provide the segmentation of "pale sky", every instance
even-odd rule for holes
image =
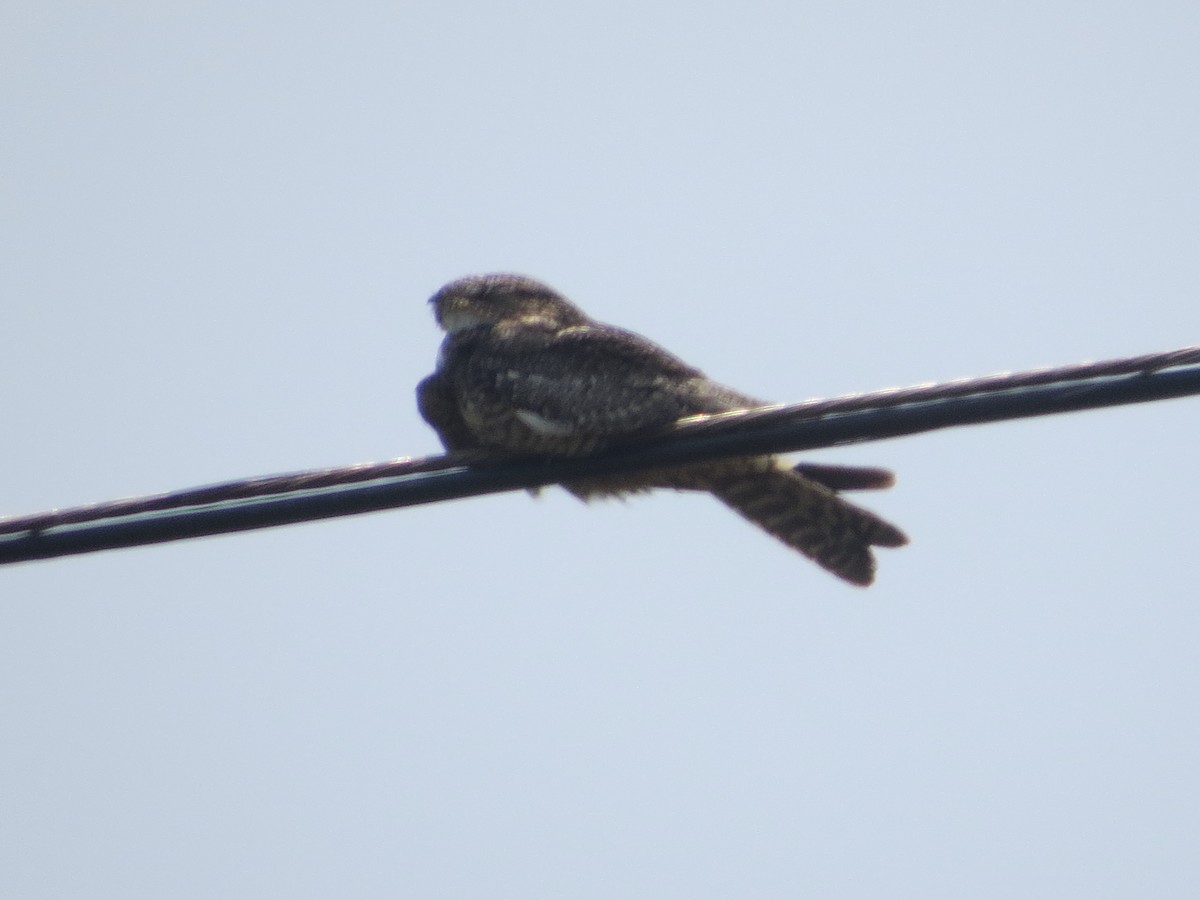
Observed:
[[[813,455],[894,468],[898,487],[864,501],[909,532],[911,547],[881,552],[878,583],[867,592],[843,585],[703,496],[662,495],[586,507],[560,491],[514,493],[343,520],[0,568],[0,898],[938,898],[1193,898],[1200,879],[1200,676],[1195,517],[1199,399],[935,433]],[[433,368],[439,337],[425,301],[443,282],[468,273],[511,269],[546,279],[597,318],[642,332],[737,389],[777,402],[1200,344],[1200,7],[1193,3],[510,4],[7,2],[0,12],[0,288],[3,292],[0,514],[25,513],[248,476],[437,452],[437,439],[416,413],[412,387]]]

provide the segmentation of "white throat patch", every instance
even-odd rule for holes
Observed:
[[[442,317],[440,324],[447,333],[453,333],[484,324],[490,324],[492,320],[471,312],[463,310],[451,310]]]

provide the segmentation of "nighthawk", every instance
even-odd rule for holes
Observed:
[[[438,433],[447,450],[477,449],[534,456],[582,456],[665,426],[681,418],[765,405],[760,401],[709,380],[704,374],[642,336],[593,320],[547,285],[520,275],[496,274],[462,278],[445,285],[430,299],[438,323],[446,332],[435,372],[420,383],[417,390],[420,413]],[[892,474],[881,469],[805,464],[793,467],[772,456],[761,455],[684,464],[647,471],[573,481],[563,486],[581,499],[661,488],[706,491],[778,539],[850,583],[866,586],[873,581],[875,565],[871,547],[899,547],[908,540],[896,526],[838,496],[842,489],[890,487]]]

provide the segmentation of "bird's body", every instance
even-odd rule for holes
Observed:
[[[511,455],[584,456],[664,427],[684,417],[764,405],[760,402],[709,380],[698,370],[639,335],[591,320],[579,309],[542,283],[515,274],[466,277],[445,286],[431,299],[438,322],[447,332],[435,372],[418,385],[418,408],[449,450],[483,449]],[[765,530],[846,580],[863,585],[870,584],[875,568],[870,546],[900,546],[908,541],[898,529],[836,495],[838,488],[887,486],[891,475],[880,470],[808,465],[792,469],[772,456],[752,456],[685,464],[669,468],[573,482],[565,487],[582,498],[661,488],[708,491]]]

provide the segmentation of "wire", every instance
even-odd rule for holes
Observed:
[[[1188,347],[1164,353],[903,388],[684,419],[657,433],[592,456],[567,459],[505,459],[475,451],[252,478],[164,494],[0,519],[0,564],[48,558],[282,525],[552,484],[590,476],[608,475],[727,456],[801,451],[920,433],[942,428],[1174,398],[1200,394],[1200,347]]]

